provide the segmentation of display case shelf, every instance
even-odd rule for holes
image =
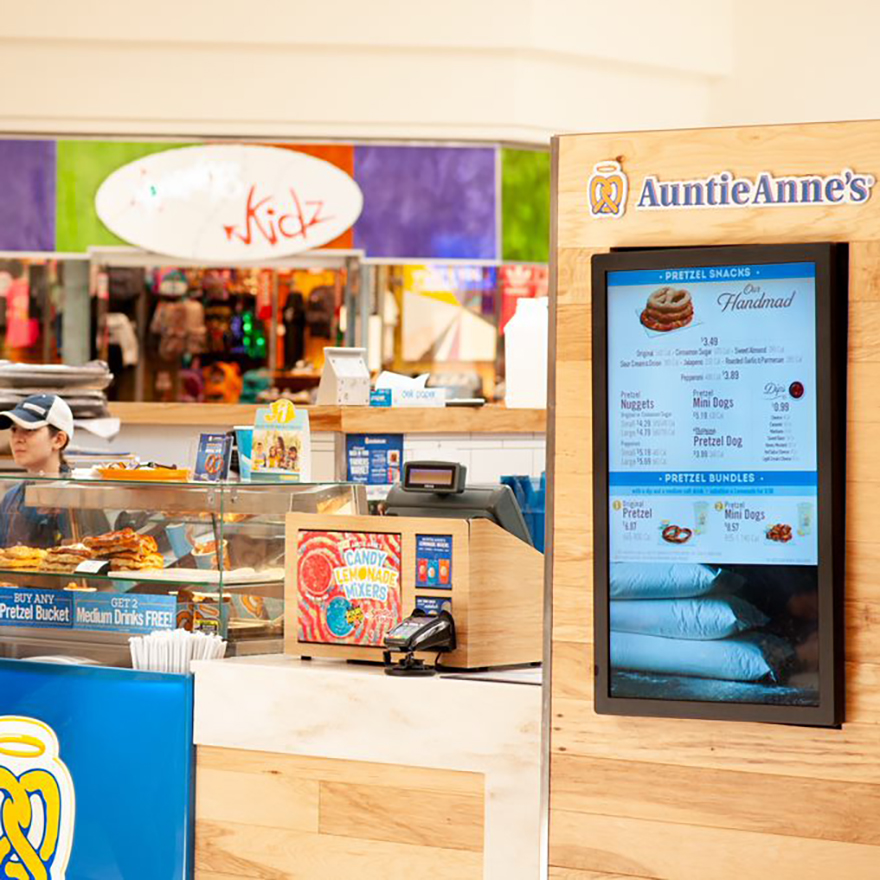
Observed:
[[[33,507],[94,510],[160,511],[165,514],[200,516],[210,522],[210,516],[239,515],[261,516],[282,515],[290,512],[327,513],[348,512],[355,513],[366,508],[365,487],[354,484],[255,483],[228,482],[207,484],[197,483],[134,483],[126,481],[68,480],[29,480],[26,489],[26,503]]]
[[[176,626],[216,632],[229,642],[231,654],[249,654],[282,650],[285,564],[285,520],[290,511],[356,515],[368,511],[364,486],[345,483],[234,482],[202,483],[139,482],[77,478],[0,475],[0,496],[15,490],[2,525],[7,545],[34,549],[0,558],[3,608],[0,623],[0,656],[17,657],[45,654],[94,658],[97,662],[129,665],[128,636]],[[64,546],[99,537],[95,557],[118,563],[125,558],[160,567],[110,572],[44,571],[36,567],[9,567],[12,559],[38,566],[47,550],[47,559],[69,557]],[[83,549],[77,550],[80,557],[90,555]]]
[[[106,574],[43,571],[28,569],[0,569],[0,580],[10,583],[14,578],[23,582],[14,586],[27,589],[33,587],[24,581],[28,578],[45,578],[55,580],[140,583],[158,586],[185,586],[198,591],[212,591],[234,589],[243,590],[283,583],[284,573],[283,568],[274,568],[268,573],[237,574],[234,570],[221,573],[197,569],[162,569],[118,572],[112,571]],[[209,579],[203,575],[216,575]]]

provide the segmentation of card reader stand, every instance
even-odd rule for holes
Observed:
[[[455,649],[456,644],[455,625],[451,613],[442,610],[437,614],[430,614],[417,608],[411,616],[398,625],[385,636],[384,642],[387,649],[384,653],[385,673],[394,676],[429,676],[435,674],[436,669],[426,665],[423,659],[415,657],[415,651],[436,652],[438,660],[440,655]],[[400,659],[396,665],[392,665],[392,651],[404,652],[404,657]]]

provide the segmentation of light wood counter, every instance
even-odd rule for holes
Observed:
[[[435,434],[544,434],[546,426],[546,410],[508,409],[500,404],[477,408],[461,407],[439,408],[399,408],[306,406],[310,416],[310,427],[313,432]],[[110,403],[111,416],[121,419],[124,426],[143,425],[167,425],[216,428],[253,424],[256,405],[126,402]]]
[[[253,425],[257,406],[249,404],[171,403],[151,402],[110,402],[109,407],[111,416],[120,419],[124,426],[144,425],[149,426],[161,425],[184,426],[198,428],[229,428],[236,425]],[[308,407],[310,415],[310,427],[312,431],[342,432],[339,407]]]

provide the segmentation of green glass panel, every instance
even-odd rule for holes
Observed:
[[[90,246],[127,244],[106,228],[98,218],[95,208],[95,197],[101,183],[114,170],[139,158],[184,145],[175,143],[113,142],[82,140],[58,141],[57,156],[57,190],[56,249],[62,252],[85,252]]]
[[[503,261],[549,262],[550,206],[550,156],[548,152],[525,150],[501,149],[502,173],[502,257]]]

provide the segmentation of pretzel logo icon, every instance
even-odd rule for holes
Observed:
[[[0,716],[0,878],[11,880],[64,880],[72,846],[75,812],[74,786],[68,769],[60,759],[58,738],[51,728],[36,719],[14,716]]]
[[[618,218],[624,216],[628,191],[628,178],[617,161],[610,160],[596,164],[588,182],[589,207],[591,216],[599,218]]]

